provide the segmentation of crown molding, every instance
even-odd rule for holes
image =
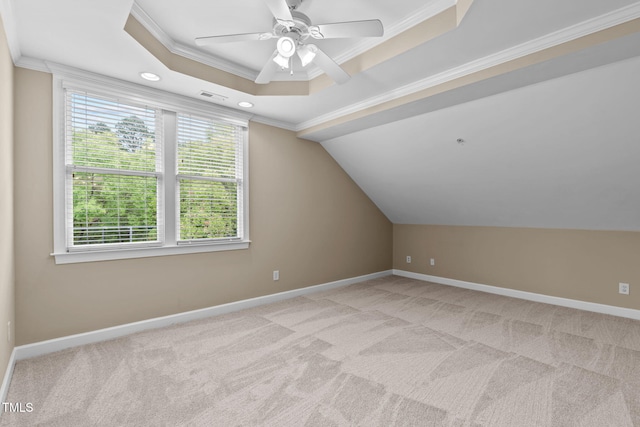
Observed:
[[[24,68],[48,73],[52,73],[47,62],[41,59],[33,58],[34,57],[21,56],[17,62],[14,63],[16,67]]]
[[[384,37],[378,38],[367,38],[363,39],[350,48],[333,57],[334,61],[341,64],[377,46],[420,23],[437,15],[447,9],[456,5],[459,0],[432,0],[414,13],[390,27],[384,29]],[[316,66],[308,72],[310,80],[319,76],[325,73]]]
[[[243,126],[254,116],[245,111],[213,103],[193,97],[166,91],[158,88],[154,88],[81,69],[53,62],[22,56],[15,66],[52,74],[55,78],[71,80],[94,88],[98,90],[111,89],[115,91],[125,91],[130,94],[136,94],[151,99],[161,99],[163,103],[187,109],[209,110],[221,117],[231,121],[240,121]]]
[[[212,55],[207,55],[195,50],[180,43],[174,42],[173,47],[169,50],[173,53],[204,64],[233,74],[252,81],[256,79],[258,73],[251,69],[239,65]]]
[[[201,63],[208,66],[254,81],[258,74],[257,72],[251,69],[247,68],[213,55],[205,54],[197,50],[174,41],[134,0],[131,11],[131,15],[137,20],[166,48],[172,53]]]
[[[3,24],[11,57],[14,64],[18,62],[22,56],[14,14],[11,0],[0,0],[0,18]]]
[[[521,44],[464,64],[395,89],[304,122],[298,123],[296,127],[297,132],[349,115],[441,84],[503,64],[588,35],[640,18],[640,1],[633,4],[548,34]]]
[[[250,121],[259,123],[279,128],[295,132],[296,128],[295,124],[288,122],[278,120],[264,116],[258,115],[254,115]]]
[[[115,79],[80,69],[29,57],[22,56],[16,65],[18,67],[54,74],[60,77],[64,77],[76,79],[80,79],[104,86],[112,84]],[[196,100],[182,95],[169,94],[172,96],[187,98],[197,103],[201,109],[206,106],[227,113],[230,109],[236,115],[240,116],[244,119],[287,130],[296,131],[296,125],[293,123],[279,120],[260,115],[253,115],[248,113],[200,100]],[[133,91],[138,92],[143,91],[148,94],[157,93],[158,89],[151,89],[131,82],[117,81],[120,86],[125,85]]]

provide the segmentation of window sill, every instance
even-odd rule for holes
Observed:
[[[250,241],[240,241],[240,242],[194,245],[187,245],[129,249],[110,250],[100,251],[74,252],[55,253],[51,254],[55,259],[55,264],[66,264],[128,259],[175,255],[212,252],[249,249]]]

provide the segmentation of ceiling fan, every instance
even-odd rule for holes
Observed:
[[[306,42],[311,38],[318,40],[336,38],[367,37],[381,37],[384,32],[383,26],[380,20],[366,20],[313,25],[310,19],[304,14],[296,10],[304,0],[264,0],[274,17],[274,24],[272,30],[267,32],[235,34],[201,37],[195,38],[195,43],[200,46],[222,43],[246,41],[263,41],[278,38],[276,49],[257,77],[255,83],[266,84],[271,81],[278,69],[292,69],[292,57],[297,54],[303,67],[310,63],[314,63],[336,82],[341,84],[349,80],[350,76],[345,70],[323,51],[314,44]]]

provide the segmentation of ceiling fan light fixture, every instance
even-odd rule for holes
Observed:
[[[296,48],[296,43],[292,38],[287,36],[283,36],[278,40],[277,45],[278,54],[285,58],[289,58],[295,54]]]
[[[284,69],[289,68],[289,58],[285,57],[278,53],[273,59],[274,62]]]
[[[300,47],[297,51],[297,53],[301,61],[302,66],[305,67],[312,62],[316,55],[317,51],[317,47],[312,44],[308,45],[304,45]]]

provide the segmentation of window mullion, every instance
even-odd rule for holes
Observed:
[[[164,173],[161,181],[164,193],[164,205],[163,209],[164,215],[164,229],[165,245],[176,245],[177,239],[177,231],[178,227],[177,222],[177,197],[178,192],[176,174],[177,170],[176,161],[177,130],[176,129],[176,113],[163,110],[164,126],[164,169]]]

